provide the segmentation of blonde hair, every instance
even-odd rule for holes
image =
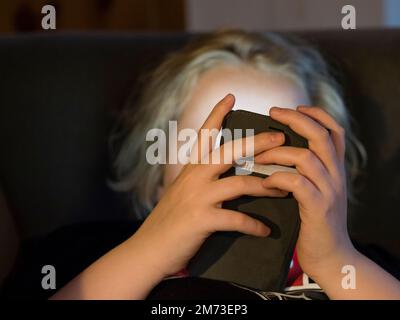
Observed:
[[[155,127],[168,133],[168,120],[178,120],[192,89],[200,77],[205,71],[222,64],[247,64],[265,72],[273,70],[292,78],[307,92],[312,104],[325,109],[346,130],[346,168],[351,182],[358,173],[361,165],[365,162],[366,157],[364,148],[351,131],[350,119],[337,85],[329,73],[327,64],[318,52],[298,39],[285,37],[276,33],[259,34],[242,31],[226,30],[200,37],[179,51],[172,54],[151,74],[132,116],[125,115],[128,133],[114,161],[115,179],[111,184],[113,190],[131,193],[134,210],[137,218],[144,218],[157,202],[157,188],[162,183],[163,169],[161,165],[150,165],[145,158],[146,150],[150,142],[146,143],[146,132]],[[351,197],[350,183],[348,183],[348,189]],[[126,107],[132,109],[131,102]]]

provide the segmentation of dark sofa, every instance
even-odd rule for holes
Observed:
[[[129,209],[125,197],[110,191],[106,182],[110,169],[107,138],[126,98],[134,87],[134,97],[140,89],[139,75],[151,69],[169,52],[182,46],[192,36],[184,34],[68,34],[44,33],[38,34],[0,37],[0,183],[22,240],[43,235],[59,227],[74,223],[97,220],[116,220],[129,216]],[[304,32],[300,34],[321,50],[332,66],[335,75],[343,88],[347,103],[356,124],[356,131],[369,152],[368,164],[359,180],[358,204],[350,205],[349,224],[351,236],[359,248],[398,277],[400,272],[400,39],[400,29],[387,30],[336,31]]]

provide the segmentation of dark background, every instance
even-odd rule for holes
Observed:
[[[1,0],[0,5],[0,32],[7,33],[41,31],[41,8],[47,4],[55,5],[57,13],[57,31],[95,30],[106,31],[155,31],[160,32],[183,31],[208,31],[223,27],[233,27],[259,31],[276,30],[307,30],[340,29],[342,16],[341,10],[344,5],[350,4],[356,8],[356,16],[357,28],[383,28],[400,26],[400,1],[395,0],[247,0],[72,0]]]
[[[11,267],[21,241],[34,237],[39,237],[67,224],[98,220],[117,220],[129,216],[125,200],[110,190],[106,182],[109,172],[108,136],[125,100],[133,88],[139,92],[138,81],[141,75],[155,66],[170,52],[181,47],[193,36],[187,33],[213,30],[222,27],[235,27],[258,31],[281,30],[298,32],[318,48],[330,62],[336,78],[343,87],[347,104],[356,124],[355,129],[368,151],[368,165],[360,178],[359,203],[350,206],[349,223],[351,235],[370,256],[398,275],[400,271],[400,103],[400,30],[393,28],[400,25],[400,0],[358,0],[354,1],[330,0],[218,0],[88,0],[84,1],[0,0],[0,282]],[[347,3],[354,4],[357,10],[357,30],[342,30],[340,8]],[[46,4],[53,4],[57,11],[57,30],[41,30],[41,7]]]

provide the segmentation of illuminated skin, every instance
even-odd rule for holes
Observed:
[[[178,129],[191,128],[198,130],[206,119],[212,109],[222,97],[229,93],[235,95],[235,102],[233,110],[240,109],[267,115],[271,106],[280,106],[294,109],[299,105],[309,105],[310,103],[307,93],[302,90],[291,80],[286,77],[275,75],[271,76],[257,70],[249,66],[243,66],[239,67],[226,65],[212,69],[201,76],[197,84],[191,93],[190,98],[178,123]],[[167,165],[164,176],[164,185],[167,186],[172,182],[182,169],[182,165],[178,164]]]
[[[217,178],[230,167],[224,164],[175,166],[170,165],[165,169],[164,185],[159,202],[136,233],[94,263],[53,296],[54,299],[144,299],[154,286],[167,276],[180,271],[197,251],[206,238],[215,231],[237,231],[256,236],[267,236],[270,231],[264,224],[242,213],[221,209],[220,204],[225,200],[244,195],[281,197],[291,191],[299,204],[301,225],[297,248],[301,268],[318,283],[331,299],[400,299],[400,286],[398,281],[367,258],[356,251],[349,240],[346,225],[347,206],[344,161],[344,131],[331,117],[320,108],[311,107],[295,108],[300,104],[309,104],[305,93],[292,82],[276,75],[266,75],[247,67],[216,68],[203,75],[193,92],[180,122],[181,127],[219,129],[225,115],[232,109],[235,102],[234,96],[225,93],[233,92],[237,97],[237,107],[252,106],[251,111],[270,113],[272,118],[288,125],[309,142],[309,150],[282,146],[285,137],[280,133],[262,133],[254,137],[254,147],[257,162],[297,166],[298,173],[276,173],[265,179],[249,176]],[[356,290],[342,289],[342,267],[350,264],[356,269]],[[225,97],[211,111],[211,107],[223,96]],[[288,109],[267,108],[274,105]],[[330,137],[324,127],[329,128],[331,132]],[[231,146],[228,142],[222,148]]]

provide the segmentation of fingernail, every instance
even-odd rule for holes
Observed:
[[[270,112],[277,113],[279,113],[281,110],[281,108],[274,106],[272,108],[271,106]]]
[[[263,225],[262,235],[265,237],[269,236],[271,233],[271,232],[270,228],[265,225]]]
[[[281,142],[284,138],[284,134],[280,132],[271,132],[270,134],[270,138],[272,142]]]
[[[228,93],[224,98],[223,100],[226,100],[228,102],[232,101],[235,97],[234,96],[232,93]]]

